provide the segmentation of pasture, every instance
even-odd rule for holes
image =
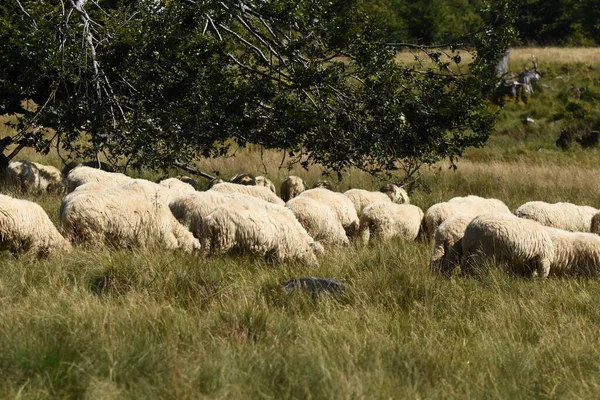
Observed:
[[[530,280],[510,276],[500,266],[477,278],[445,280],[429,274],[428,264],[433,243],[395,241],[345,248],[327,248],[317,268],[291,263],[274,265],[257,258],[232,256],[209,258],[158,250],[109,252],[80,249],[47,260],[19,259],[0,252],[0,398],[53,398],[230,398],[596,398],[600,392],[600,302],[600,282],[588,279],[562,279]],[[576,147],[564,152],[554,145],[559,132],[570,120],[564,109],[576,100],[590,116],[598,111],[595,95],[573,100],[567,93],[570,87],[586,87],[590,95],[599,90],[598,49],[518,49],[511,65],[514,72],[526,65],[530,53],[535,53],[549,88],[539,90],[527,103],[509,102],[500,116],[498,130],[485,148],[468,150],[455,172],[444,163],[423,170],[422,183],[411,192],[411,202],[426,210],[430,205],[457,196],[472,194],[502,199],[512,210],[529,200],[564,201],[600,207],[600,150]],[[207,172],[219,171],[225,178],[239,172],[266,174],[278,186],[288,173],[298,175],[310,183],[323,178],[321,167],[278,169],[283,153],[250,147],[230,158],[198,161],[198,168]],[[347,285],[342,294],[312,297],[301,292],[283,293],[280,284],[299,276],[335,277]],[[352,187],[376,190],[382,182],[355,169],[338,179],[328,178],[339,192]],[[46,195],[28,198],[39,203],[57,224],[60,196]],[[28,150],[22,153],[23,158],[60,166],[58,155],[40,156]],[[536,119],[535,125],[523,125],[524,115]],[[162,174],[148,172],[141,177],[154,179]]]

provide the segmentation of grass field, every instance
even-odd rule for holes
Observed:
[[[144,398],[460,398],[597,398],[600,394],[600,281],[579,279],[522,280],[495,269],[479,278],[445,280],[429,275],[428,267],[432,243],[394,241],[327,251],[316,268],[294,264],[272,265],[252,257],[207,258],[151,249],[141,252],[92,252],[80,249],[48,260],[18,259],[0,252],[0,398],[87,398],[91,399]],[[527,104],[512,101],[502,112],[497,131],[486,148],[469,150],[454,172],[444,163],[425,170],[422,185],[410,194],[413,203],[423,208],[458,195],[474,194],[502,199],[512,209],[529,200],[566,201],[600,207],[600,159],[598,150],[575,147],[565,152],[553,145],[557,134],[572,119],[551,117],[562,112],[570,100],[564,93],[573,85],[599,91],[598,49],[535,49],[541,69],[547,69],[543,82],[553,87],[536,93]],[[217,170],[226,177],[238,172],[266,172],[278,185],[289,172],[277,169],[282,153],[264,152],[252,147],[232,158],[200,161],[198,167],[209,172]],[[300,293],[284,294],[279,285],[297,276],[327,276],[342,280],[348,288],[342,294],[311,297]],[[351,187],[376,188],[382,183],[355,169],[333,183],[339,191]],[[44,196],[31,199],[40,203],[57,223],[60,197]],[[314,165],[309,171],[293,168],[293,172],[312,182],[321,178],[322,169]],[[26,151],[24,157],[60,166],[57,155],[42,157]],[[521,69],[529,56],[513,57],[513,70]],[[536,125],[524,126],[520,121],[523,115],[535,115]],[[597,105],[594,98],[579,100],[593,113]],[[514,53],[530,54],[531,48]]]

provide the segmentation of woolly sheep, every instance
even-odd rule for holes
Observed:
[[[549,235],[554,246],[554,257],[551,264],[550,270],[550,274],[556,275],[598,276],[600,271],[600,236],[592,233],[571,232],[559,229],[548,227],[544,228]]]
[[[15,186],[19,187],[23,193],[35,193],[52,192],[59,193],[64,190],[64,184],[61,172],[56,167],[36,163],[24,160],[17,160],[9,163],[7,170],[8,183]]]
[[[282,199],[286,202],[295,197],[306,190],[306,187],[303,180],[299,177],[295,176],[288,176],[282,183],[280,187],[280,195]]]
[[[176,190],[181,193],[191,193],[196,191],[195,187],[190,184],[183,181],[178,178],[168,178],[160,181],[159,184],[168,188]]]
[[[543,225],[568,231],[577,232],[590,232],[592,217],[600,211],[590,206],[580,206],[569,203],[558,203],[552,204],[539,201],[534,201],[523,204],[515,210],[515,215],[521,218],[531,219],[540,223]]]
[[[417,206],[406,204],[397,204],[389,202],[381,202],[371,204],[364,208],[360,218],[360,223],[359,236],[365,245],[371,239],[389,240],[394,237],[399,237],[411,241],[416,239],[420,231],[423,215],[423,211]]]
[[[448,218],[441,224],[437,228],[435,234],[435,241],[433,253],[430,262],[430,271],[433,273],[440,273],[446,276],[450,275],[455,266],[459,266],[462,253],[462,239],[466,228],[470,222],[474,219],[475,215],[462,213],[456,214]]]
[[[77,187],[90,182],[99,182],[104,183],[108,186],[113,186],[129,182],[133,179],[121,173],[113,173],[94,168],[84,166],[80,166],[71,170],[66,177],[67,194],[73,192]]]
[[[222,205],[217,206],[203,221],[202,239],[203,248],[211,253],[219,254],[234,250],[253,253],[267,257],[272,257],[279,262],[287,260],[298,260],[310,265],[318,265],[314,251],[323,251],[322,246],[314,241],[296,219],[290,210],[282,206],[271,204],[260,204],[254,201],[236,199]]]
[[[388,183],[380,188],[380,192],[384,193],[390,198],[393,203],[402,204],[409,204],[410,200],[408,195],[406,191],[402,188],[396,185]]]
[[[235,199],[245,199],[247,202],[252,200],[260,204],[272,204],[265,201],[245,194],[237,193],[226,194],[214,191],[207,191],[205,192],[198,192],[190,193],[179,196],[169,203],[169,207],[172,213],[179,222],[190,230],[194,236],[200,239],[202,234],[202,226],[203,220],[216,206],[227,203]]]
[[[196,191],[198,187],[197,183],[192,177],[180,175],[176,177],[164,177],[158,180],[157,183],[170,188],[179,188],[184,191],[190,191],[188,185],[192,187]]]
[[[296,218],[314,240],[324,244],[339,245],[348,245],[349,241],[345,231],[334,209],[328,205],[310,197],[301,196],[291,199],[286,203],[286,207],[292,211]]]
[[[359,225],[359,219],[352,201],[342,193],[334,192],[328,189],[320,188],[316,188],[307,190],[301,193],[298,197],[310,197],[323,203],[328,205],[335,210],[341,223],[345,230],[348,237],[352,237],[357,233]]]
[[[285,202],[267,188],[262,186],[248,186],[224,182],[214,185],[210,190],[222,193],[240,193],[249,195],[266,201],[271,203],[278,204],[283,206]]]
[[[223,179],[218,178],[214,178],[210,180],[207,187],[207,190],[211,189],[214,185],[225,182]]]
[[[256,186],[262,186],[266,187],[274,193],[276,194],[276,190],[275,186],[272,181],[267,178],[263,176],[259,176],[255,177]]]
[[[0,250],[7,250],[16,255],[28,253],[41,257],[50,255],[57,252],[70,250],[70,244],[57,230],[43,209],[36,203],[24,200],[17,199],[4,195],[0,195]]]
[[[391,203],[392,201],[388,195],[384,193],[380,192],[373,192],[362,189],[351,189],[343,193],[345,194],[353,203],[357,213],[360,216],[364,208],[370,204],[381,202],[386,202]]]
[[[61,171],[62,176],[66,178],[69,172],[75,168],[80,166],[84,166],[103,170],[107,172],[115,172],[114,168],[110,165],[101,161],[92,160],[88,161],[81,162],[77,161],[73,161],[66,164]]]
[[[314,183],[312,187],[313,189],[318,188],[323,188],[325,189],[332,190],[332,186],[329,181],[325,180],[319,180]]]
[[[548,232],[537,222],[525,219],[518,218],[508,213],[493,213],[477,216],[467,225],[462,241],[462,250],[461,269],[464,275],[468,275],[472,272],[473,266],[486,259],[491,259],[508,262],[518,272],[530,273],[532,276],[547,277],[554,257],[554,246]]]
[[[256,183],[256,178],[251,174],[237,174],[231,178],[229,182],[237,184],[254,186],[258,183]]]
[[[501,201],[496,199],[479,197],[470,195],[466,197],[455,197],[446,202],[438,203],[431,206],[425,213],[423,223],[423,229],[426,236],[432,239],[438,226],[448,218],[453,215],[461,213],[466,213],[476,215],[487,213],[510,213],[509,208]]]
[[[83,243],[95,247],[104,245],[115,248],[142,248],[157,246],[167,249],[175,249],[180,248],[188,252],[200,249],[200,244],[187,229],[177,222],[167,207],[163,203],[150,201],[142,195],[120,188],[111,187],[104,191],[76,191],[66,196],[62,203],[60,214],[62,231],[74,242]]]

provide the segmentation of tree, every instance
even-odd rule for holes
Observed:
[[[430,164],[447,157],[454,161],[469,146],[483,146],[491,131],[495,114],[484,99],[495,86],[494,65],[514,38],[512,10],[514,2],[490,2],[479,30],[454,42],[430,46],[388,42],[385,31],[358,0],[239,0],[235,1],[159,0],[87,2],[83,0],[16,0],[0,6],[0,107],[3,113],[17,114],[18,136],[3,139],[9,144],[34,147],[46,152],[54,142],[58,149],[90,157],[103,151],[112,162],[126,162],[158,168],[187,164],[196,157],[210,157],[225,154],[232,143],[243,146],[249,143],[287,150],[293,157],[302,154],[338,172],[352,165],[376,174],[404,168],[410,177],[423,163]],[[406,65],[395,61],[396,49],[413,48],[424,60]],[[464,66],[458,48],[472,52],[475,58],[468,66]],[[13,156],[3,146],[5,162]],[[52,140],[44,130],[52,128]]]

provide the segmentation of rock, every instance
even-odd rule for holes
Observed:
[[[283,285],[283,289],[287,294],[297,288],[302,289],[314,295],[324,291],[329,292],[338,292],[343,290],[345,286],[342,282],[332,278],[303,277],[290,280]]]

